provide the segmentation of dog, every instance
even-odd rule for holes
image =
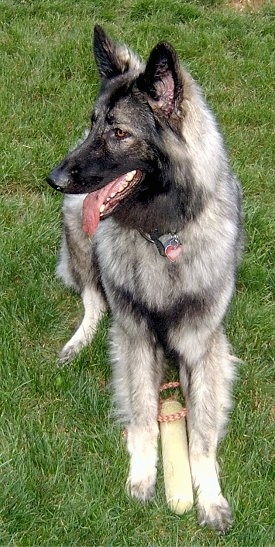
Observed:
[[[101,89],[91,116],[91,127],[84,141],[68,154],[62,162],[48,177],[49,185],[66,194],[63,208],[64,230],[57,273],[67,285],[77,290],[82,296],[85,312],[81,325],[59,355],[62,362],[69,361],[93,338],[98,322],[107,307],[111,311],[110,346],[114,400],[118,416],[127,430],[127,447],[131,461],[126,489],[133,497],[145,502],[153,497],[156,478],[158,430],[157,422],[159,390],[172,360],[176,364],[187,408],[190,467],[197,498],[198,518],[201,525],[207,524],[224,534],[232,525],[232,510],[221,492],[216,457],[218,443],[223,434],[231,406],[236,360],[231,354],[222,324],[235,287],[236,270],[242,253],[242,219],[240,186],[230,169],[223,139],[215,118],[205,101],[200,87],[181,64],[173,46],[163,41],[154,47],[146,64],[126,46],[113,42],[100,26],[96,26],[94,32],[94,55],[101,79]]]

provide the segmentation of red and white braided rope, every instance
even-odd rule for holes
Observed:
[[[160,422],[165,422],[167,423],[182,419],[184,417],[187,415],[187,408],[183,408],[178,412],[167,415],[163,415],[159,414],[157,420]],[[178,387],[180,387],[180,382],[174,381],[176,382],[170,382],[163,384],[160,388],[160,392],[162,392],[169,389],[174,389]],[[163,402],[164,402],[170,399],[160,400],[160,406],[161,406]]]

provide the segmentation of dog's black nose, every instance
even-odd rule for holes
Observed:
[[[69,183],[68,177],[64,171],[60,166],[58,166],[49,174],[46,180],[54,189],[62,192],[66,191],[67,185],[68,187],[68,181]]]

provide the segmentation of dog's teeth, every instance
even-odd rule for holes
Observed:
[[[115,192],[114,192],[110,194],[110,198],[114,198],[116,194]]]
[[[102,204],[99,210],[100,213],[103,213],[105,209],[105,206],[106,205]]]
[[[127,173],[125,177],[125,179],[127,182],[131,182],[133,179],[136,173],[136,170],[134,170],[132,171]]]
[[[119,188],[118,192],[122,192],[128,185],[128,182],[126,181],[124,181]]]

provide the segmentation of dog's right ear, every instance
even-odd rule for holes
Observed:
[[[113,42],[106,34],[102,27],[97,24],[94,28],[94,55],[99,72],[102,77],[108,79],[118,76],[128,71],[130,66],[130,55],[127,47]]]

